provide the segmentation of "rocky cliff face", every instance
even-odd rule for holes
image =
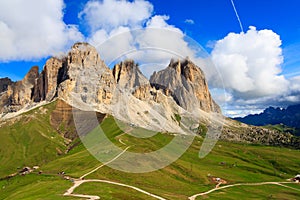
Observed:
[[[113,71],[113,75],[116,83],[120,89],[124,89],[135,96],[137,98],[143,101],[146,101],[153,100],[153,95],[151,93],[155,89],[151,88],[151,86],[149,80],[143,75],[138,66],[133,60],[127,60],[125,61],[115,65],[112,71]]]
[[[221,113],[220,108],[213,100],[209,91],[207,82],[203,71],[188,59],[182,61],[178,60],[179,61],[172,60],[167,68],[163,70],[153,74],[150,79],[151,84],[158,89],[162,89],[166,95],[171,95],[178,104],[185,109],[192,112],[195,108],[199,108],[207,112],[216,112]]]
[[[75,95],[85,103],[93,105],[98,104],[104,105],[103,104],[107,105],[111,103],[113,94],[115,89],[115,84],[114,78],[111,71],[100,58],[100,57],[95,48],[85,43],[76,43],[72,48],[67,57],[66,70],[65,68],[66,80],[59,85],[58,92],[58,96],[70,102]]]
[[[9,88],[7,87],[13,84],[13,81],[7,77],[5,78],[1,78],[0,81],[0,93],[1,93],[7,90]]]
[[[0,111],[4,112],[4,107],[9,104],[10,104],[10,99],[7,91],[8,89],[11,90],[11,86],[15,83],[8,78],[1,78],[0,81],[0,109],[1,107]],[[11,94],[11,91],[10,92]]]
[[[113,69],[113,73],[115,80],[121,88],[130,89],[134,89],[141,86],[150,85],[148,80],[142,73],[138,67],[138,65],[132,60],[127,60],[125,61],[115,65]]]
[[[57,92],[57,87],[63,80],[63,68],[65,63],[65,59],[51,58],[45,63],[44,70],[43,70],[36,81],[34,88],[33,95],[33,101],[35,102],[39,102],[45,100],[50,101],[56,96]]]
[[[6,90],[2,92],[0,98],[1,98],[0,103],[1,101],[1,112],[13,112],[21,109],[27,104],[31,102],[32,97],[32,93],[35,83],[36,80],[39,74],[39,70],[37,66],[33,66],[30,70],[26,75],[23,80],[12,83],[11,82],[8,86],[7,84]]]

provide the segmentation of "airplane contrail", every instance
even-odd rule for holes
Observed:
[[[232,5],[237,18],[242,32],[244,33],[244,29],[243,28],[242,23],[239,16],[237,11],[233,0],[231,0]]]

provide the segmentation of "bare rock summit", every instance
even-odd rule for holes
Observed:
[[[207,112],[215,112],[219,113],[221,112],[220,108],[211,97],[206,79],[203,71],[191,61],[188,58],[184,60],[176,60],[172,59],[168,67],[162,71],[156,72],[150,77],[150,82],[156,89],[160,89],[164,90],[166,95],[171,95],[178,104],[185,109],[192,112],[195,108],[199,108]]]

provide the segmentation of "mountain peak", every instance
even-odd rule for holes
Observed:
[[[244,123],[260,126],[264,125],[268,125],[270,124],[272,125],[283,124],[287,126],[293,127],[300,128],[300,104],[297,105],[293,105],[289,106],[285,109],[279,108],[280,107],[275,108],[270,106],[271,107],[266,108],[262,113],[258,114],[250,115],[243,117],[233,118]]]
[[[188,58],[183,60],[177,60],[171,59],[169,66],[165,69],[154,73],[150,78],[150,83],[158,89],[163,89],[169,91],[178,104],[182,107],[192,112],[195,108],[199,108],[207,112],[221,112],[219,107],[213,100],[209,91],[206,79],[204,74],[202,70],[191,61]]]
[[[203,74],[204,77],[204,75],[203,71],[190,60],[189,57],[186,57],[186,58],[182,60],[178,59],[179,60],[171,59],[171,60],[168,67],[175,70],[178,74],[182,75],[185,78],[190,81],[194,81],[194,77],[192,76],[194,73]]]
[[[39,67],[37,66],[33,66],[28,72],[25,76],[23,80],[22,79],[23,84],[28,85],[26,84],[30,84],[31,85],[35,83],[35,79],[38,78],[39,74]]]
[[[139,68],[137,62],[136,64],[134,60],[125,60],[125,61],[115,65],[112,71],[116,82],[118,83],[118,85],[124,88],[131,89],[133,89],[139,86],[148,85],[150,84],[148,80],[142,73]]]
[[[103,61],[101,61],[100,57],[95,47],[94,47],[87,43],[83,43],[81,42],[79,43],[75,43],[72,47],[68,54],[67,59],[68,57],[68,65],[74,67],[78,69],[81,68],[90,67],[94,67],[100,64],[101,65]]]
[[[1,93],[7,90],[9,88],[7,87],[13,84],[13,82],[10,78],[6,77],[4,78],[0,78],[0,93]]]

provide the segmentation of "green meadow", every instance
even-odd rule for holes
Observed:
[[[215,188],[216,183],[212,182],[212,177],[218,177],[224,180],[229,184],[242,183],[277,182],[283,182],[299,173],[300,167],[300,151],[286,148],[219,141],[208,156],[202,159],[198,157],[199,150],[204,139],[200,136],[195,138],[188,150],[176,161],[170,165],[157,171],[146,173],[128,173],[116,170],[106,166],[89,175],[84,179],[94,179],[107,180],[134,186],[167,199],[186,199],[190,196]],[[0,199],[82,199],[75,197],[63,197],[64,192],[74,184],[70,180],[66,180],[58,173],[63,171],[72,178],[77,178],[103,164],[90,154],[83,144],[80,144],[66,154],[66,141],[50,124],[50,113],[55,107],[55,102],[44,107],[35,109],[23,115],[13,122],[8,122],[1,125],[0,132],[0,179]],[[285,184],[294,189],[273,185],[251,186],[238,186],[216,191],[196,199],[299,199],[300,191],[299,184]],[[106,117],[100,126],[105,132],[107,137],[117,146],[124,149],[130,145],[129,152],[149,152],[159,149],[169,143],[174,136],[168,133],[159,133],[150,138],[137,138],[123,132],[112,117]],[[105,183],[92,182],[83,184],[75,189],[74,193],[79,194],[97,195],[104,199],[156,199],[129,188]],[[4,178],[7,176],[18,171],[26,166],[36,166],[40,166],[39,170],[25,176],[17,175],[11,178]],[[39,175],[38,171],[43,171]],[[138,131],[147,131],[142,129]],[[120,143],[120,139],[124,144]]]

